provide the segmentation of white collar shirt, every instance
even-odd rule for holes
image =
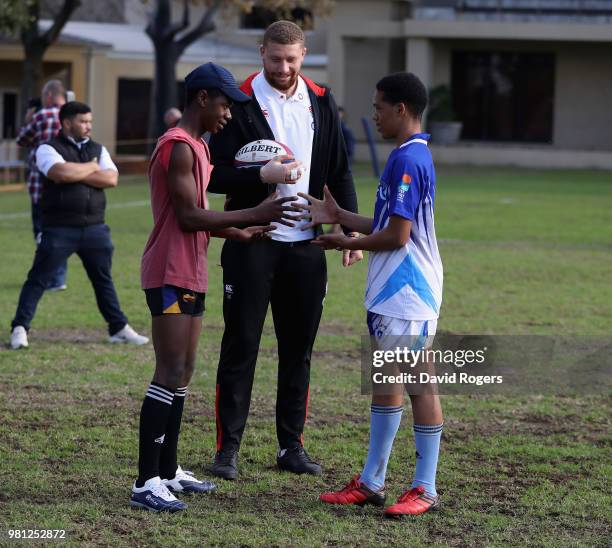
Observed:
[[[283,92],[272,87],[265,78],[262,70],[253,80],[252,85],[256,98],[264,116],[274,135],[275,140],[287,146],[292,152],[296,159],[302,162],[301,168],[302,175],[295,184],[278,184],[277,189],[280,196],[290,196],[295,195],[299,192],[309,193],[310,171],[314,131],[314,121],[311,103],[306,82],[300,77],[294,94],[289,97]],[[295,227],[289,227],[275,223],[278,229],[270,233],[273,240],[289,242],[306,240],[314,238],[314,229],[300,230],[308,221],[295,221]],[[299,198],[297,202],[306,203],[303,198]]]
[[[44,175],[47,176],[50,169],[56,164],[67,162],[54,147],[47,144],[41,144],[36,150],[35,156],[37,169]],[[109,170],[118,171],[118,170],[105,146],[102,146],[100,157],[98,161],[101,170]],[[69,141],[76,145],[79,149],[90,140],[88,137],[78,143],[72,136],[66,136]]]

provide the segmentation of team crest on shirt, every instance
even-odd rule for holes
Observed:
[[[411,181],[411,178],[409,174],[405,173],[404,173],[402,177],[402,182],[400,186],[400,189],[405,192],[405,191],[409,190]]]
[[[398,200],[402,201],[404,198],[406,192],[409,191],[410,187],[411,179],[410,175],[408,173],[404,173],[402,176],[401,183],[398,190]]]

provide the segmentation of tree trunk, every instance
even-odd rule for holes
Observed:
[[[222,4],[222,0],[215,0],[210,4],[200,20],[195,27],[188,31],[190,23],[190,14],[189,5],[191,0],[183,0],[183,16],[181,21],[172,22],[171,5],[170,0],[156,0],[156,5],[145,31],[153,42],[155,53],[155,71],[151,97],[148,134],[150,139],[149,148],[151,152],[156,140],[165,130],[163,116],[166,110],[172,107],[178,107],[178,88],[176,78],[176,65],[185,49],[203,35],[214,30],[214,16]]]
[[[40,97],[43,73],[43,57],[45,49],[35,44],[29,44],[24,47],[25,55],[23,66],[22,80],[20,94],[20,120],[22,123],[29,99],[36,97]]]
[[[179,57],[176,51],[176,47],[172,40],[166,41],[159,40],[154,43],[155,53],[155,70],[152,88],[150,114],[149,117],[149,136],[150,142],[148,147],[151,152],[154,148],[156,139],[165,132],[166,128],[163,120],[163,116],[167,109],[174,107],[178,107],[178,89],[176,77],[176,65]]]
[[[27,25],[21,30],[21,40],[24,52],[24,58],[22,80],[20,94],[20,120],[22,123],[27,107],[27,103],[31,98],[40,97],[41,91],[41,83],[43,74],[42,67],[42,60],[47,47],[41,41],[38,25],[39,23],[39,1],[29,3],[28,10],[29,19]]]
[[[39,30],[40,8],[40,0],[27,0],[28,20],[26,25],[21,31],[21,40],[24,50],[23,76],[20,94],[21,104],[21,122],[24,116],[29,98],[40,97],[43,75],[43,58],[46,50],[59,36],[62,29],[74,11],[80,4],[80,0],[64,0],[59,11],[54,16],[51,27],[41,34]]]

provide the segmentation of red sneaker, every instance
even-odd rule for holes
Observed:
[[[406,492],[401,495],[396,503],[385,509],[385,516],[390,517],[400,517],[404,515],[416,515],[424,513],[431,510],[438,510],[440,506],[439,496],[434,497],[428,494],[423,486],[418,486]]]
[[[346,505],[353,504],[363,507],[366,503],[378,506],[384,506],[386,497],[384,491],[384,487],[377,491],[373,491],[359,481],[361,476],[357,475],[341,490],[337,492],[328,492],[320,495],[320,500],[327,503],[332,504]]]

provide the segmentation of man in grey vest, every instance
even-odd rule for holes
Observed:
[[[58,135],[36,150],[36,164],[40,173],[43,187],[42,202],[42,238],[35,255],[32,267],[22,288],[16,313],[13,320],[10,345],[13,350],[28,346],[27,334],[38,303],[58,267],[74,252],[79,255],[94,289],[99,310],[108,324],[109,343],[146,344],[148,339],[138,334],[128,325],[126,316],[121,311],[111,275],[111,267],[113,248],[109,228],[104,222],[106,202],[104,189],[117,186],[118,172],[106,148],[90,139],[92,120],[91,108],[83,103],[72,101],[62,106],[59,116],[62,129]]]

